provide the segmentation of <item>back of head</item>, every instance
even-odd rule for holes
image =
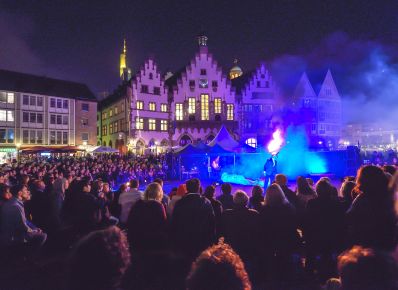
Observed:
[[[240,207],[244,207],[247,206],[249,199],[248,195],[243,191],[241,190],[237,190],[234,195],[233,198],[233,200],[234,204]]]
[[[251,284],[248,275],[240,258],[228,244],[220,243],[203,251],[193,264],[190,273],[187,278],[187,289],[192,290],[201,290],[205,289],[210,290],[226,289],[233,290],[251,290]]]
[[[228,195],[230,195],[232,191],[232,187],[230,183],[223,183],[221,186],[222,193]]]
[[[305,177],[299,176],[297,179],[297,186],[298,194],[306,195],[310,195],[314,194],[314,192],[311,188],[306,179]]]
[[[357,181],[357,185],[355,190],[368,197],[375,199],[384,200],[388,199],[392,197],[388,189],[388,179],[383,171],[378,166],[369,165],[360,168],[358,172]]]
[[[279,206],[285,204],[289,203],[288,202],[284,193],[280,186],[277,184],[272,184],[266,189],[265,198],[265,205],[270,206]]]
[[[199,179],[195,178],[189,179],[191,180],[186,181],[186,186],[188,193],[199,193],[200,191],[201,184]]]
[[[340,275],[343,290],[374,290],[378,289],[389,290],[396,290],[398,287],[398,269],[397,264],[392,257],[385,253],[378,252],[369,248],[363,248],[359,246],[354,246],[353,248],[340,255],[338,259],[338,268]]]
[[[145,190],[144,195],[144,200],[156,200],[160,202],[162,200],[163,196],[163,191],[161,186],[157,183],[153,182],[154,183],[149,184]]]
[[[139,186],[139,181],[137,179],[134,179],[130,180],[130,188],[132,188],[137,189]]]
[[[288,181],[287,177],[283,174],[277,174],[275,177],[275,182],[281,186],[287,185],[287,181]]]
[[[252,191],[252,197],[262,197],[263,195],[263,188],[261,186],[255,185],[257,186],[253,186]]]
[[[342,184],[340,192],[343,198],[347,201],[351,201],[353,200],[352,196],[352,192],[356,185],[356,183],[352,181],[346,181]]]
[[[328,181],[324,179],[321,179],[317,182],[316,187],[316,192],[319,197],[323,199],[331,199],[334,193],[333,192],[333,187]]]
[[[164,183],[163,180],[160,178],[155,178],[153,182],[158,183],[162,188]]]
[[[111,227],[105,230],[97,231],[91,233],[80,240],[70,257],[68,265],[69,273],[69,289],[80,290],[91,290],[114,289],[120,284],[122,276],[126,270],[130,262],[130,257],[127,240],[124,233],[118,227]]]
[[[179,196],[185,196],[187,193],[187,189],[186,184],[180,184],[177,189],[176,191],[176,195]]]
[[[208,185],[210,186],[207,186],[204,192],[204,196],[209,199],[215,198],[214,197],[215,191],[215,187],[212,185]]]

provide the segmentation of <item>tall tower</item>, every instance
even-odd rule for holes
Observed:
[[[124,39],[123,45],[123,49],[121,54],[120,55],[120,77],[123,78],[124,71],[127,67],[126,54],[127,50],[126,43],[126,39]]]

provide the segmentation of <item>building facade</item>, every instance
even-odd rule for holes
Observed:
[[[342,111],[341,98],[334,81],[330,70],[328,70],[319,92],[317,96],[306,74],[303,74],[297,86],[293,96],[293,103],[292,108],[296,114],[296,118],[295,122],[300,125],[304,125],[312,147],[329,148],[337,148],[342,136]]]
[[[235,97],[235,91],[231,88],[231,83],[214,58],[208,51],[206,36],[201,35],[198,37],[199,51],[187,66],[165,82],[170,86],[171,100],[171,116],[173,135],[173,145],[177,145],[182,146],[200,141],[207,143],[213,139],[223,124],[231,133],[238,135],[237,109],[237,105]]]
[[[96,145],[96,126],[95,117],[97,109],[97,101],[92,92],[83,84],[16,72],[0,70],[0,149],[11,151],[18,147],[45,146],[63,146]],[[94,119],[90,117],[89,113],[94,113]],[[84,126],[80,123],[84,120]]]
[[[170,103],[168,97],[168,91],[164,79],[161,75],[155,62],[152,58],[149,58],[131,81],[132,95],[132,101],[130,105],[131,113],[131,144],[133,151],[143,154],[146,147],[153,152],[162,152],[168,149],[171,143],[170,134]]]
[[[164,78],[153,58],[149,58],[135,75],[126,80],[126,74],[122,75],[122,83],[114,93],[100,102],[100,110],[98,118],[98,144],[114,147],[123,152],[128,150],[141,154],[145,152],[162,152],[172,147],[201,142],[209,143],[215,136],[223,124],[236,140],[254,147],[266,144],[276,127],[286,127],[292,123],[304,126],[311,141],[318,147],[336,148],[341,138],[341,99],[330,71],[326,75],[317,95],[308,77],[304,72],[290,98],[279,86],[263,62],[252,72],[244,73],[235,60],[234,65],[226,76],[208,49],[206,36],[201,34],[198,38],[199,49],[189,64],[174,74],[169,73]],[[121,70],[132,72],[126,65],[125,43],[120,64]]]
[[[262,63],[255,71],[234,79],[233,84],[237,93],[237,101],[239,105],[239,129],[241,140],[253,147],[257,147],[257,144],[263,144],[269,138],[278,122],[277,115],[282,106],[282,102],[279,90],[270,73],[266,68],[264,63]]]

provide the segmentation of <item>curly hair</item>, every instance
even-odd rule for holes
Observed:
[[[222,289],[239,290],[251,290],[251,284],[247,273],[244,264],[238,254],[235,253],[232,248],[221,239],[219,243],[203,251],[193,264],[190,273],[187,278],[187,289],[192,290],[201,290],[205,289],[210,290]]]
[[[87,290],[92,289],[112,289],[118,287],[121,281],[121,278],[127,269],[130,263],[130,254],[127,239],[124,233],[118,227],[111,227],[104,230],[95,231],[82,238],[78,243],[73,251],[69,260],[69,279],[68,283],[71,289],[83,289]]]

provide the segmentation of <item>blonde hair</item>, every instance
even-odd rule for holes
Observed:
[[[265,199],[265,205],[276,206],[289,203],[283,191],[279,185],[274,183],[275,184],[271,184],[266,190]]]
[[[163,196],[163,191],[161,186],[160,185],[160,184],[153,182],[146,187],[144,194],[144,200],[156,200],[160,202],[162,200]]]

